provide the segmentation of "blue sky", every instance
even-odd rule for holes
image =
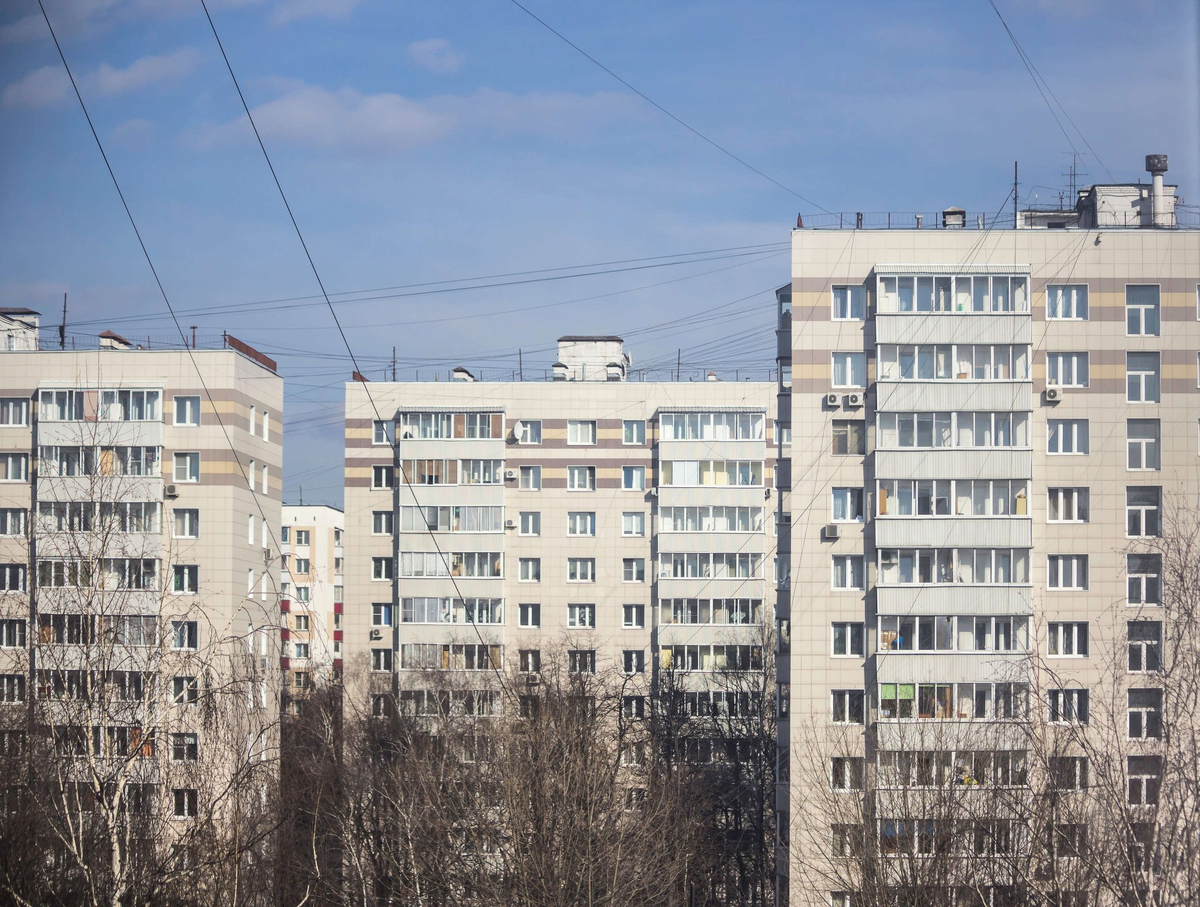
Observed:
[[[773,344],[770,288],[789,279],[785,243],[798,211],[935,211],[954,203],[974,212],[1000,208],[1019,159],[1023,199],[1056,202],[1072,152],[985,0],[954,2],[526,2],[528,8],[686,122],[810,201],[802,201],[720,153],[634,95],[507,0],[425,3],[370,0],[214,0],[209,5],[326,286],[333,293],[363,371],[380,378],[395,345],[403,378],[464,364],[488,378],[511,374],[522,347],[527,374],[547,368],[560,333],[623,333],[637,366],[666,369],[683,348],[684,371],[766,375]],[[288,380],[286,498],[340,502],[342,384],[351,369],[324,305],[261,304],[318,292],[196,0],[46,0],[47,8],[172,302],[204,338],[227,330],[278,358]],[[33,1],[7,0],[0,8],[0,305],[29,305],[55,320],[63,291],[70,293],[70,332],[81,340],[109,327],[134,338],[170,338],[174,333]],[[1195,0],[996,0],[1014,32],[1091,147],[1084,179],[1137,180],[1149,151],[1171,155],[1171,179],[1189,202],[1200,201],[1200,23]],[[353,303],[356,291],[736,247],[753,249],[601,275],[462,291],[400,296],[412,289],[357,294],[392,297]],[[715,316],[684,334],[647,328],[721,306]]]

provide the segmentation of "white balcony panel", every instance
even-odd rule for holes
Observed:
[[[1018,547],[1027,548],[1032,546],[1031,518],[1026,517],[980,517],[966,518],[944,517],[881,517],[875,521],[876,547]]]
[[[882,683],[935,683],[980,682],[1028,682],[1031,674],[1031,656],[1026,653],[975,652],[919,653],[890,652],[877,654],[876,660],[878,681]]]
[[[1033,398],[1031,381],[912,381],[898,382],[880,381],[876,383],[876,410],[882,412],[990,411],[1031,411]]]
[[[750,598],[765,599],[767,592],[765,579],[729,578],[676,578],[664,577],[657,580],[657,598],[662,599],[691,598]],[[769,571],[770,567],[769,563],[763,568]]]
[[[164,424],[160,421],[128,422],[80,422],[40,422],[38,426],[38,443],[42,446],[89,446],[93,447],[126,446],[164,446]]]
[[[656,536],[659,553],[692,552],[764,553],[766,545],[766,535],[762,532],[755,533],[741,532],[702,532],[700,533],[658,533]]]
[[[400,623],[398,632],[400,643],[467,644],[477,645],[481,643],[491,645],[504,643],[504,625],[480,624],[476,625],[444,623],[440,624],[428,624]],[[392,627],[370,628],[382,631],[382,640],[375,640],[370,643],[374,648],[392,641]],[[511,656],[517,657],[515,650]],[[362,636],[367,637],[368,633],[364,632]]]
[[[1032,587],[1028,585],[996,585],[935,584],[929,585],[882,587],[876,588],[876,610],[878,614],[895,615],[951,615],[1028,615],[1032,613]]]
[[[955,313],[877,313],[876,318],[876,343],[929,344],[1028,344],[1032,342],[1032,326],[1030,313],[997,314]]]
[[[741,460],[764,461],[767,456],[767,445],[765,439],[757,440],[660,440],[659,445],[659,461],[682,460]]]
[[[879,750],[983,750],[1028,749],[1028,736],[1021,723],[1013,721],[933,720],[896,721],[879,719],[876,725],[876,743]]]
[[[875,475],[882,478],[942,479],[957,477],[975,477],[992,479],[1021,478],[1029,479],[1032,475],[1032,451],[1025,449],[951,449],[930,450],[876,450],[875,455]]]
[[[431,507],[436,506],[503,506],[505,502],[505,490],[506,486],[516,491],[518,479],[506,480],[505,484],[483,485],[426,485],[414,484],[411,489],[403,484],[399,489],[398,502],[400,507],[413,506]],[[387,509],[391,503],[390,496],[385,495],[378,503],[377,509]],[[531,506],[525,509],[537,509]],[[535,499],[537,494],[531,494]],[[521,503],[518,497],[517,504]]]
[[[773,494],[773,489],[757,486],[657,486],[658,508],[715,505],[730,506],[769,507],[769,493]],[[764,518],[770,518],[768,513]]]
[[[683,624],[665,624],[659,626],[658,644],[661,648],[676,645],[708,645],[713,644],[766,645],[769,641],[766,631],[761,625],[705,625]]]
[[[406,439],[402,438],[399,443],[400,459],[505,459],[507,450],[505,440],[501,438],[489,439]],[[371,448],[386,456],[391,450],[385,445]]]

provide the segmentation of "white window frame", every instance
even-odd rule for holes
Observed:
[[[201,414],[200,409],[201,397],[192,395],[173,396],[173,425],[178,427],[183,426],[196,427],[201,425]]]
[[[865,724],[867,708],[865,690],[836,689],[831,691],[830,703],[831,707],[830,712],[831,722],[835,724],[861,726]],[[852,719],[853,710],[851,706],[852,698],[856,695],[861,699],[861,708],[862,720],[856,721]],[[839,697],[841,697],[841,710],[844,716],[839,718]]]
[[[636,603],[628,603],[622,605],[622,625],[623,629],[645,629],[645,605]]]
[[[379,536],[390,536],[394,534],[394,512],[390,510],[381,510],[377,511],[372,511],[372,535]]]
[[[645,533],[646,515],[644,511],[622,512],[622,537],[644,537]]]
[[[542,442],[542,420],[518,420],[519,430],[514,431],[514,435],[519,445],[526,446],[540,445]]]
[[[539,628],[541,625],[541,618],[540,603],[533,603],[525,602],[518,605],[519,626],[523,628]]]
[[[394,441],[395,428],[394,423],[386,420],[373,420],[372,425],[373,436],[372,437],[372,446],[380,445],[384,446],[391,445]]]
[[[858,621],[833,621],[831,625],[830,648],[829,653],[831,658],[864,658],[866,649],[866,628],[865,623]],[[846,651],[842,653],[837,652],[837,638],[840,630],[844,634]],[[858,652],[854,651],[857,640]]]
[[[862,285],[834,285],[831,289],[831,321],[864,321],[866,310],[866,287]]]
[[[1162,328],[1162,299],[1161,286],[1157,284],[1125,284],[1125,316],[1126,336],[1160,336]],[[1129,293],[1132,288],[1144,289],[1153,288],[1155,297],[1154,303],[1141,303],[1131,304]],[[1147,330],[1147,313],[1153,313],[1156,323],[1156,329],[1152,331]],[[1136,330],[1131,330],[1131,321],[1136,321]]]
[[[1126,402],[1138,404],[1156,404],[1161,402],[1162,380],[1161,353],[1157,351],[1126,351]],[[1155,364],[1153,370],[1147,371],[1141,368],[1133,369],[1130,365],[1131,356],[1152,356]],[[1200,363],[1200,354],[1198,354],[1198,363]]]
[[[541,535],[541,511],[521,511],[519,514],[519,535],[529,537],[537,537]]]
[[[835,591],[860,592],[865,591],[865,559],[863,555],[846,554],[848,555],[833,555],[831,559],[831,588]],[[846,562],[843,571],[847,580],[847,585],[839,585],[839,562]],[[858,586],[853,585],[855,573],[853,564],[856,560],[858,564]]]
[[[1061,285],[1048,285],[1046,292],[1046,320],[1051,321],[1065,320],[1070,321],[1087,321],[1089,317],[1088,292],[1088,284],[1063,284]],[[1058,306],[1052,300],[1056,290],[1058,294]],[[1059,314],[1050,314],[1054,308],[1059,308]],[[1070,314],[1062,314],[1066,309],[1070,309]]]
[[[522,557],[518,559],[519,567],[518,582],[523,583],[540,583],[541,579],[540,574],[541,557],[527,558]]]
[[[1089,587],[1089,557],[1085,554],[1052,554],[1047,556],[1046,589],[1054,591],[1087,591]]]
[[[1047,623],[1047,656],[1054,658],[1089,658],[1089,623],[1085,621],[1052,621]]]
[[[542,490],[541,465],[524,465],[519,467],[519,490],[537,492]]]
[[[1051,456],[1085,456],[1090,454],[1090,423],[1088,419],[1048,419],[1047,424],[1047,454]],[[1069,432],[1071,450],[1064,450],[1064,441],[1068,436]],[[1058,449],[1051,447],[1057,437]]]
[[[865,352],[857,351],[836,351],[831,354],[831,379],[832,387],[840,389],[865,389],[867,385],[867,358]],[[861,377],[861,384],[855,381]],[[843,373],[840,377],[839,370]]]
[[[567,533],[568,537],[596,537],[597,514],[593,511],[568,511],[568,520]]]
[[[831,521],[841,523],[862,523],[865,519],[865,489],[861,487],[845,486],[840,486],[832,488],[831,495]],[[845,498],[844,509],[846,515],[837,517],[839,495]],[[853,516],[856,493],[857,495],[857,517]]]
[[[644,446],[646,442],[646,424],[645,420],[623,420],[622,427],[622,444],[628,446]]]
[[[1125,520],[1126,538],[1156,538],[1161,536],[1163,519],[1163,495],[1161,486],[1126,486]],[[1150,504],[1130,504],[1130,492],[1136,489],[1141,490],[1151,488],[1157,490],[1157,502]],[[1133,526],[1131,521],[1136,517],[1138,533],[1132,532]],[[1154,525],[1150,525],[1152,520]]]
[[[596,558],[588,558],[568,557],[567,562],[567,583],[596,583]],[[572,572],[576,574],[572,579]]]
[[[1161,607],[1163,569],[1160,555],[1150,552],[1131,552],[1126,554],[1126,605],[1132,607]],[[1154,572],[1146,572],[1145,564],[1154,564],[1157,557],[1157,566]],[[1158,601],[1150,601],[1150,592],[1156,590],[1149,588],[1153,585],[1156,589]],[[1136,583],[1139,600],[1135,600],[1130,594]],[[1130,572],[1135,565],[1135,559],[1137,559],[1137,572]]]
[[[1160,471],[1162,454],[1162,434],[1161,419],[1127,419],[1126,456],[1126,471]],[[1152,438],[1130,438],[1130,430],[1135,422],[1140,423],[1154,423],[1158,426],[1156,436]],[[1141,465],[1130,465],[1135,461]]]
[[[596,446],[598,437],[598,426],[596,420],[567,420],[567,446]]]
[[[644,583],[646,574],[645,558],[622,558],[622,583]]]
[[[644,491],[646,487],[646,466],[622,466],[622,489],[628,491]]]
[[[592,603],[568,603],[567,626],[573,629],[596,629],[596,605]]]
[[[372,467],[372,481],[371,488],[374,490],[385,490],[393,488],[395,484],[395,466],[386,464],[374,464]]]
[[[596,488],[596,466],[569,466],[567,468],[567,492],[594,492]],[[579,486],[578,482],[581,475],[584,479],[584,484]]]
[[[1046,386],[1069,388],[1086,388],[1090,386],[1090,357],[1087,351],[1049,351],[1046,355]]]
[[[1065,486],[1063,487],[1051,487],[1047,489],[1047,523],[1086,523],[1090,521],[1090,486]],[[1076,515],[1072,518],[1052,519],[1052,509],[1051,498],[1057,498],[1057,508],[1060,515],[1069,511]],[[1084,514],[1082,518],[1078,517],[1082,508]]]

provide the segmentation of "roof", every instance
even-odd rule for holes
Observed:
[[[558,342],[623,342],[622,338],[618,336],[608,335],[566,335],[558,338]]]
[[[7,315],[40,315],[40,312],[24,307],[0,307],[0,314]]]
[[[106,330],[99,335],[100,338],[109,339],[113,339],[125,344],[132,346],[132,343],[126,338],[110,330]]]

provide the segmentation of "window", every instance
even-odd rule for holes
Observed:
[[[1047,588],[1057,590],[1086,590],[1088,586],[1088,555],[1049,555],[1048,559],[1047,580]]]
[[[393,651],[389,648],[375,648],[371,650],[371,670],[375,672],[390,672],[392,669],[392,661]]]
[[[196,789],[189,789],[175,788],[173,792],[173,817],[177,819],[189,819],[196,818],[198,814],[198,795]]]
[[[1160,354],[1156,352],[1126,352],[1127,402],[1136,403],[1160,403]]]
[[[372,489],[388,489],[393,487],[394,483],[394,475],[395,471],[394,466],[386,465],[373,465],[372,470]]]
[[[860,555],[838,555],[833,557],[833,589],[840,591],[861,591],[865,588],[864,567],[864,558]]]
[[[458,479],[460,485],[503,485],[503,461],[488,459],[464,459],[459,462]]]
[[[833,497],[832,510],[832,517],[835,522],[862,522],[864,518],[864,493],[863,488],[835,487],[832,492]]]
[[[519,444],[524,445],[534,445],[541,444],[542,436],[542,422],[539,420],[519,420],[514,427],[514,434]]]
[[[642,604],[624,604],[622,607],[622,626],[626,629],[640,629],[645,627],[645,606]]]
[[[25,701],[25,676],[18,674],[0,674],[0,703],[19,703]]]
[[[1089,387],[1089,357],[1087,352],[1047,352],[1047,384],[1065,387]]]
[[[197,703],[199,698],[198,692],[199,688],[197,678],[190,676],[174,676],[172,682],[173,700],[176,704],[193,705]]]
[[[763,440],[764,418],[763,413],[731,412],[680,412],[663,414],[659,420],[663,440]]]
[[[160,419],[159,410],[160,390],[100,390],[99,395],[99,419],[103,421],[156,421]]]
[[[1048,627],[1048,652],[1049,656],[1068,657],[1088,657],[1088,622],[1049,622]]]
[[[568,420],[568,432],[567,441],[568,445],[595,445],[597,441],[597,423],[594,421]]]
[[[173,565],[173,591],[177,593],[194,594],[198,592],[198,565]]]
[[[1127,469],[1132,470],[1157,470],[1161,468],[1160,453],[1160,421],[1156,419],[1128,419],[1127,424]]]
[[[541,490],[541,466],[521,466],[519,473],[519,487],[521,490],[536,491]]]
[[[831,777],[833,790],[863,790],[864,762],[863,757],[833,757],[831,761]]]
[[[1161,670],[1162,625],[1160,621],[1127,621],[1127,636],[1128,672],[1133,673],[1155,673]]]
[[[594,466],[567,466],[568,490],[577,491],[594,491],[596,486],[595,482],[596,474]]]
[[[1086,790],[1088,786],[1088,757],[1074,756],[1055,756],[1049,758],[1049,768],[1050,784],[1052,789],[1062,791],[1075,791]]]
[[[297,602],[306,603],[310,601],[311,589],[309,586],[297,585],[295,590]]]
[[[1089,423],[1087,419],[1067,420],[1049,419],[1048,424],[1048,440],[1047,453],[1052,454],[1086,454],[1090,453],[1089,432]]]
[[[177,426],[200,426],[200,396],[176,396],[173,400],[173,424]]]
[[[391,603],[374,603],[372,606],[372,620],[371,625],[374,627],[388,627],[392,626],[393,614],[393,607]]]
[[[200,481],[200,452],[175,452],[174,457],[174,463],[173,478],[176,483],[194,483]]]
[[[519,558],[519,581],[524,582],[540,582],[540,558]]]
[[[195,762],[198,758],[198,733],[172,733],[172,739],[171,760],[178,762]]]
[[[198,646],[198,626],[196,621],[173,620],[172,625],[172,648],[176,650],[196,650]]]
[[[832,652],[833,656],[861,657],[864,652],[864,624],[860,622],[833,622],[832,627]]]
[[[568,558],[567,565],[567,582],[586,582],[591,583],[596,581],[595,558]]]
[[[1089,522],[1089,489],[1085,487],[1070,487],[1068,488],[1048,488],[1047,522]]]
[[[394,423],[384,420],[373,420],[373,430],[372,445],[388,445],[393,443],[394,439]]]
[[[1087,285],[1049,285],[1047,289],[1047,303],[1046,316],[1048,320],[1088,320],[1088,290]]]
[[[1159,287],[1155,285],[1127,285],[1126,290],[1126,320],[1127,334],[1131,336],[1158,336],[1160,332],[1159,305]]]
[[[394,531],[394,512],[390,511],[373,511],[372,516],[372,533],[376,535],[392,535]]]
[[[0,619],[0,648],[23,648],[26,644],[26,621],[22,619]]]
[[[568,512],[568,536],[596,536],[596,514],[592,512]]]
[[[269,494],[269,468],[267,464],[264,464],[261,469],[261,492],[264,494]]]
[[[568,626],[574,628],[594,628],[596,624],[596,606],[592,604],[568,604]]]
[[[1052,689],[1048,691],[1048,721],[1052,723],[1067,724],[1088,724],[1088,712],[1089,698],[1087,689]]]
[[[39,396],[39,419],[46,422],[79,421],[84,418],[84,392],[77,390],[42,390]]]
[[[26,510],[21,508],[5,508],[0,510],[0,536],[24,536],[26,527]]]
[[[628,445],[644,445],[646,424],[644,420],[623,420],[623,444]]]
[[[851,724],[860,725],[864,724],[865,708],[865,692],[860,690],[833,690],[832,695],[832,708],[831,717],[833,722],[841,724]]]
[[[521,536],[540,536],[541,532],[541,525],[540,512],[520,512],[519,517],[519,531]]]
[[[1128,486],[1126,490],[1126,532],[1128,537],[1159,537],[1161,528],[1161,487],[1154,486],[1140,487]]]
[[[23,482],[28,480],[28,454],[18,453],[0,453],[0,481],[9,482]]]
[[[1155,755],[1138,756],[1130,754],[1127,758],[1128,792],[1128,804],[1136,806],[1152,806],[1158,804],[1162,772],[1162,757]]]
[[[643,719],[645,716],[645,697],[641,696],[626,696],[622,698],[622,717],[628,719]]]
[[[518,608],[519,612],[519,625],[524,628],[536,628],[541,626],[540,611],[540,603],[520,603]]]
[[[1159,689],[1129,689],[1128,694],[1128,736],[1132,739],[1156,739],[1162,737],[1162,711],[1163,691]]]
[[[861,352],[834,352],[833,357],[833,388],[866,388],[866,354]]]
[[[393,578],[393,557],[372,557],[372,579],[376,581],[387,581]]]
[[[643,466],[622,466],[622,488],[626,490],[645,491],[645,478],[646,468]]]
[[[645,582],[645,558],[624,558],[622,561],[622,581],[628,583],[641,583]]]
[[[865,319],[865,286],[835,286],[831,289],[833,294],[832,307],[832,320],[850,320],[861,321]]]
[[[264,410],[262,417],[262,429],[261,436],[264,441],[269,441],[269,433],[270,413]]]
[[[303,658],[305,659],[310,657],[310,644],[306,643],[296,642],[294,648],[294,656],[297,658]]]
[[[568,650],[568,669],[569,673],[592,674],[596,674],[596,656],[594,650]]]
[[[940,584],[958,583],[977,584],[1024,584],[1029,582],[1029,549],[939,548],[935,549],[878,549],[878,581],[879,585]]]
[[[832,454],[836,456],[864,456],[866,451],[866,434],[865,421],[859,420],[833,420],[832,427]]]
[[[1161,588],[1162,560],[1160,554],[1127,554],[1127,604],[1132,605],[1143,605],[1156,606],[1161,604]]]
[[[0,564],[0,592],[23,592],[26,588],[26,566],[22,564]],[[62,567],[61,563],[57,566]]]
[[[252,405],[249,408],[249,419],[248,430],[251,435],[255,435],[257,426],[256,406]]]
[[[627,650],[622,651],[622,669],[624,674],[628,675],[641,674],[645,672],[645,651],[641,649]]]
[[[0,398],[0,426],[27,426],[29,422],[29,400],[21,398]]]
[[[644,512],[623,512],[622,517],[622,536],[627,537],[644,537],[645,533],[645,516]]]

